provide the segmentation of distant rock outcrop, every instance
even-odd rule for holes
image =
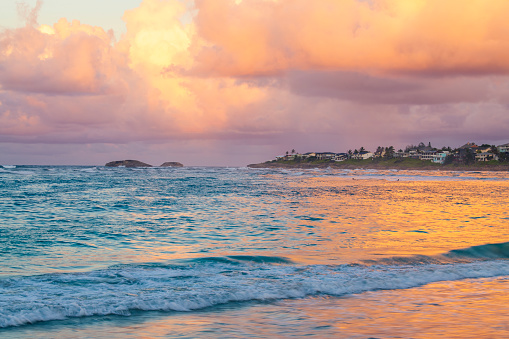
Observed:
[[[152,165],[147,164],[140,161],[134,160],[121,160],[119,161],[115,161],[109,162],[104,166],[109,167],[124,167],[128,168],[139,167],[152,167]]]
[[[165,162],[159,167],[184,167],[184,165],[178,162]]]

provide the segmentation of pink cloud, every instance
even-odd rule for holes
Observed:
[[[59,144],[73,144],[84,154],[96,154],[100,145],[119,156],[144,150],[153,160],[166,149],[188,159],[187,163],[200,164],[195,158],[200,149],[208,152],[202,164],[245,164],[295,148],[300,151],[335,150],[393,144],[402,146],[423,140],[459,146],[464,141],[488,142],[507,138],[509,93],[509,27],[504,16],[509,7],[506,1],[472,2],[407,1],[387,0],[368,1],[246,0],[197,0],[194,14],[185,18],[187,8],[177,0],[144,0],[139,7],[125,12],[127,32],[120,40],[101,28],[63,18],[51,25],[37,25],[34,10],[26,27],[0,32],[0,143],[22,151],[29,144],[52,144],[48,157],[59,153]],[[78,161],[65,146],[62,152],[70,159]],[[95,158],[104,161],[107,152]]]
[[[122,63],[122,59],[112,47],[112,34],[106,32],[99,28],[83,25],[76,21],[69,23],[66,19],[62,19],[52,27],[46,26],[39,30],[30,26],[14,30],[5,31],[0,36],[0,82],[4,90],[11,90],[21,92],[32,92],[50,94],[77,95],[106,93],[115,89],[123,79],[119,79],[119,74],[126,65]]]

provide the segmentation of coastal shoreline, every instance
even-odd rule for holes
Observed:
[[[393,170],[408,170],[431,171],[490,171],[509,172],[509,164],[503,164],[497,165],[489,164],[474,164],[470,165],[456,164],[445,165],[431,164],[414,165],[402,163],[403,164],[392,163],[360,161],[357,163],[347,162],[349,163],[337,162],[303,162],[280,161],[276,162],[269,162],[247,165],[248,168],[269,169],[310,169],[319,168],[348,169],[352,170],[357,169]]]

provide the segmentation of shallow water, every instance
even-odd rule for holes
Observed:
[[[508,337],[507,295],[509,271],[509,242],[508,174],[499,172],[446,172],[335,170],[255,170],[243,168],[141,168],[12,166],[0,168],[0,337],[167,337],[184,338],[326,336],[355,338],[382,337],[470,337]]]

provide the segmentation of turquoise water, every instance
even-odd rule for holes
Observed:
[[[135,168],[23,166],[0,166],[0,337],[169,337],[182,338],[338,336],[349,337],[432,337],[428,327],[414,319],[412,328],[400,324],[409,312],[416,312],[420,319],[435,319],[449,337],[466,337],[473,331],[482,337],[509,335],[507,309],[500,296],[509,286],[509,215],[508,202],[509,174],[496,172],[448,172],[313,170],[257,170],[242,168]],[[473,313],[480,326],[470,320],[468,333],[456,322],[466,303],[450,304],[450,299],[479,304],[464,315],[465,320]],[[388,307],[398,309],[390,314]]]

